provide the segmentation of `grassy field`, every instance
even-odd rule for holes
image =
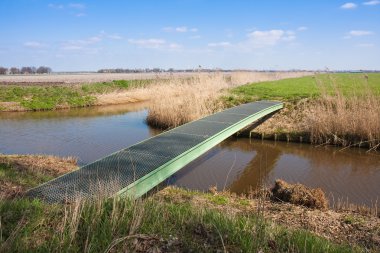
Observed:
[[[6,110],[7,108],[3,105],[3,109],[1,103],[4,102],[19,103],[24,108],[28,110],[48,110],[61,108],[80,107],[93,105],[96,101],[96,96],[100,94],[109,93],[117,91],[124,91],[133,88],[140,88],[148,85],[153,81],[149,80],[117,80],[110,82],[95,83],[67,86],[46,86],[48,85],[41,86],[9,85],[5,85],[1,86],[0,95],[0,109]]]
[[[325,92],[334,95],[334,93],[337,89],[342,92],[343,95],[348,96],[359,95],[363,92],[363,88],[367,87],[372,90],[375,94],[380,95],[380,73],[360,74],[354,74],[340,73],[338,74],[318,74],[314,76],[310,76],[273,81],[263,82],[253,84],[249,84],[237,87],[231,90],[229,95],[225,97],[226,103],[233,105],[259,100],[278,100],[291,102],[306,98],[315,98],[319,97]]]

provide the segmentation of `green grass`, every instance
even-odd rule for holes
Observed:
[[[69,105],[70,107],[74,107],[90,105],[94,102],[94,98],[88,94],[84,94],[75,88],[66,87],[62,87],[24,86],[2,86],[0,93],[0,102],[17,102],[24,107],[30,110],[43,110],[54,109],[60,105]]]
[[[135,87],[144,87],[152,83],[152,80],[117,80],[110,82],[97,83],[89,84],[84,84],[80,86],[29,86],[9,85],[0,87],[0,102],[17,102],[26,109],[33,110],[48,110],[55,109],[61,106],[68,107],[80,107],[92,105],[96,100],[95,95],[100,94],[107,93],[119,90],[126,90]],[[6,109],[0,107],[0,111]]]
[[[0,200],[0,252],[105,252],[110,245],[115,244],[112,252],[124,252],[128,249],[159,247],[164,252],[168,251],[191,252],[213,252],[226,250],[230,252],[299,252],[365,252],[360,248],[351,248],[347,245],[338,245],[304,230],[286,228],[272,223],[255,212],[233,215],[228,214],[215,208],[200,205],[195,207],[187,201],[173,201],[170,196],[166,198],[148,198],[137,201],[126,199],[110,199],[76,205],[51,205],[35,200],[18,198],[11,200]],[[22,172],[9,165],[0,164],[0,179],[11,181],[29,188],[50,179]],[[199,194],[218,206],[230,204],[227,197],[205,193],[175,189],[173,196],[177,194],[188,196],[195,196]],[[129,239],[124,237],[131,235],[144,235],[139,239],[133,238]]]
[[[25,187],[33,187],[38,185],[49,180],[53,179],[53,177],[36,171],[18,170],[13,168],[9,165],[0,163],[0,182],[11,182],[11,183]]]
[[[1,230],[0,251],[15,252],[83,252],[87,249],[91,249],[90,252],[104,252],[115,239],[122,238],[129,235],[143,234],[153,238],[158,238],[170,247],[168,241],[174,240],[173,247],[181,251],[206,252],[215,252],[224,248],[231,252],[258,252],[262,250],[266,252],[360,252],[360,249],[351,248],[346,245],[337,245],[303,230],[292,230],[279,226],[271,224],[255,214],[248,215],[230,216],[216,210],[210,210],[194,207],[187,203],[168,203],[150,199],[146,199],[142,202],[134,202],[126,199],[118,200],[108,200],[100,204],[85,204],[81,209],[80,213],[58,205],[52,206],[40,202],[21,199],[17,200],[0,202],[0,214],[2,225]],[[126,239],[115,245],[114,252],[122,251],[123,247],[134,247],[133,240]],[[156,245],[160,244],[160,240],[153,240]],[[75,214],[79,214],[79,218],[75,219]],[[142,245],[147,242],[139,241]]]
[[[224,196],[220,195],[208,195],[207,198],[213,203],[219,205],[224,205],[228,204],[228,198]]]
[[[339,73],[337,74],[321,74],[314,76],[310,76],[286,79],[275,81],[271,81],[256,83],[240,86],[231,90],[229,95],[223,98],[226,103],[230,105],[233,105],[250,102],[258,100],[269,100],[296,101],[305,98],[315,98],[321,95],[322,90],[325,89],[332,94],[337,87],[344,95],[357,94],[363,92],[363,87],[368,86],[371,90],[380,95],[380,73],[356,74]]]

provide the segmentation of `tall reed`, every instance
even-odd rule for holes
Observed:
[[[201,73],[197,75],[186,78],[182,78],[174,77],[164,81],[164,82],[154,86],[154,94],[147,119],[148,124],[162,128],[168,128],[175,127],[180,125],[203,117],[216,112],[222,110],[224,105],[220,99],[221,96],[226,89],[240,85],[255,82],[267,81],[306,75],[311,74],[304,72],[233,72],[228,74],[222,73],[213,73],[209,74]]]
[[[363,76],[363,81],[354,84],[351,89],[345,90],[337,84],[332,75],[328,80],[316,79],[322,93],[320,98],[311,102],[305,109],[305,121],[311,133],[311,142],[316,143],[338,144],[344,146],[366,146],[372,149],[377,149],[380,145],[380,101],[379,96],[374,89],[368,85],[368,76]]]

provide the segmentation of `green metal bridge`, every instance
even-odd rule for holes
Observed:
[[[283,108],[282,102],[260,101],[237,106],[226,110],[186,124],[153,137],[84,166],[77,170],[52,180],[28,191],[27,196],[34,198],[38,198],[50,203],[71,202],[79,198],[85,199],[118,195],[137,198],[143,195],[176,172],[233,134],[249,126],[258,120]]]

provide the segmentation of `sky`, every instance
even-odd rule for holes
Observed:
[[[94,71],[104,68],[175,68],[179,69],[210,68],[266,70],[270,69],[283,70],[295,69],[318,70],[344,70],[365,69],[380,70],[380,0],[341,1],[333,0],[193,0],[107,0],[78,1],[52,0],[0,0],[0,66],[8,67],[37,66],[49,66],[55,71]]]

